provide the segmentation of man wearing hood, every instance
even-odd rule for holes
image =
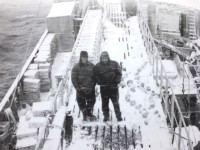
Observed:
[[[81,50],[79,63],[78,63],[73,67],[71,76],[72,80],[72,83],[75,88],[77,93],[76,96],[77,101],[80,109],[83,114],[83,120],[86,121],[90,120],[94,120],[97,118],[91,113],[93,113],[93,109],[95,102],[95,87],[96,81],[95,83],[94,73],[93,68],[94,70],[94,64],[89,61],[88,60],[88,54],[86,51],[82,51]]]
[[[116,61],[110,60],[108,52],[104,51],[103,53],[102,51],[100,58],[100,62],[96,64],[95,68],[94,69],[96,82],[100,85],[100,88],[102,100],[102,109],[104,117],[104,122],[109,121],[110,116],[109,115],[109,100],[110,98],[113,104],[117,120],[120,121],[122,121],[121,113],[119,105],[119,99],[118,84],[120,83],[122,75],[121,69],[119,65]]]

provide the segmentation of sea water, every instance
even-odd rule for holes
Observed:
[[[4,96],[18,74],[22,68],[30,54],[33,50],[42,34],[46,28],[46,17],[51,7],[53,0],[0,0],[0,102]]]

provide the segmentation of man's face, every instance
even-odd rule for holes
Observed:
[[[105,65],[108,61],[108,57],[102,57],[102,61]]]
[[[81,57],[81,61],[84,65],[85,64],[88,62],[88,57]]]

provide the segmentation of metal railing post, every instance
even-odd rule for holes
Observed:
[[[164,98],[165,103],[164,101],[165,107],[165,111],[167,115],[168,109],[168,100],[169,96],[168,91],[168,81],[166,77],[165,93],[165,100]]]
[[[181,135],[182,125],[182,121],[180,115],[179,116],[179,130],[178,143],[178,150],[181,150]]]
[[[147,23],[143,16],[143,15],[139,7],[138,8],[138,12],[139,16],[138,21],[139,19],[139,25],[141,33],[142,34],[145,45],[146,50],[148,54],[150,54],[151,59],[149,60],[152,61],[152,69],[153,77],[155,78],[156,82],[156,84],[160,83],[160,90],[161,96],[159,97],[164,97],[165,111],[167,114],[169,118],[171,125],[171,132],[174,136],[174,122],[176,122],[179,130],[179,139],[178,144],[177,146],[178,150],[181,150],[181,128],[183,124],[183,126],[187,135],[188,141],[188,150],[193,150],[193,148],[191,140],[190,135],[183,117],[182,112],[179,105],[172,87],[170,84],[170,83],[169,79],[166,73],[164,68],[163,67],[161,58],[160,60],[159,52],[155,44]],[[163,95],[162,91],[163,79],[163,75],[166,79],[165,91],[165,95]],[[171,108],[168,104],[169,98],[169,93],[170,92],[171,98]],[[190,92],[190,81],[188,81],[188,95]],[[179,124],[178,121],[176,114],[173,114],[177,111],[179,115]],[[160,63],[161,65],[161,69],[159,74],[159,68],[160,68],[158,63]],[[160,82],[158,82],[159,76],[160,74]],[[169,91],[168,92],[168,89],[171,90]],[[171,109],[170,111],[167,109]]]
[[[156,67],[156,83],[158,86],[158,53],[155,57],[156,61],[156,65],[155,63]]]
[[[175,95],[172,95],[172,99],[171,103],[172,101],[171,108],[171,131],[174,127],[174,114],[173,116],[174,112],[174,105],[175,99]]]
[[[163,66],[161,64],[161,68],[160,79],[160,97],[162,97],[162,89],[163,85],[162,87],[163,83]]]
[[[153,77],[154,75],[155,63],[155,51],[153,46],[153,55],[152,59],[153,57],[153,62],[152,67],[153,65],[152,73],[153,71]]]
[[[152,55],[151,42],[151,38],[149,36],[149,42],[148,47],[149,45],[149,51],[150,55]]]

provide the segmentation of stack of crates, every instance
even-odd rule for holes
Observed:
[[[56,46],[58,51],[71,51],[73,47],[74,41],[74,32],[73,34],[74,28],[74,23],[73,19],[75,2],[73,1],[69,1],[71,2],[63,2],[53,3],[52,7],[47,17],[47,28],[49,33],[53,33],[55,34]]]

